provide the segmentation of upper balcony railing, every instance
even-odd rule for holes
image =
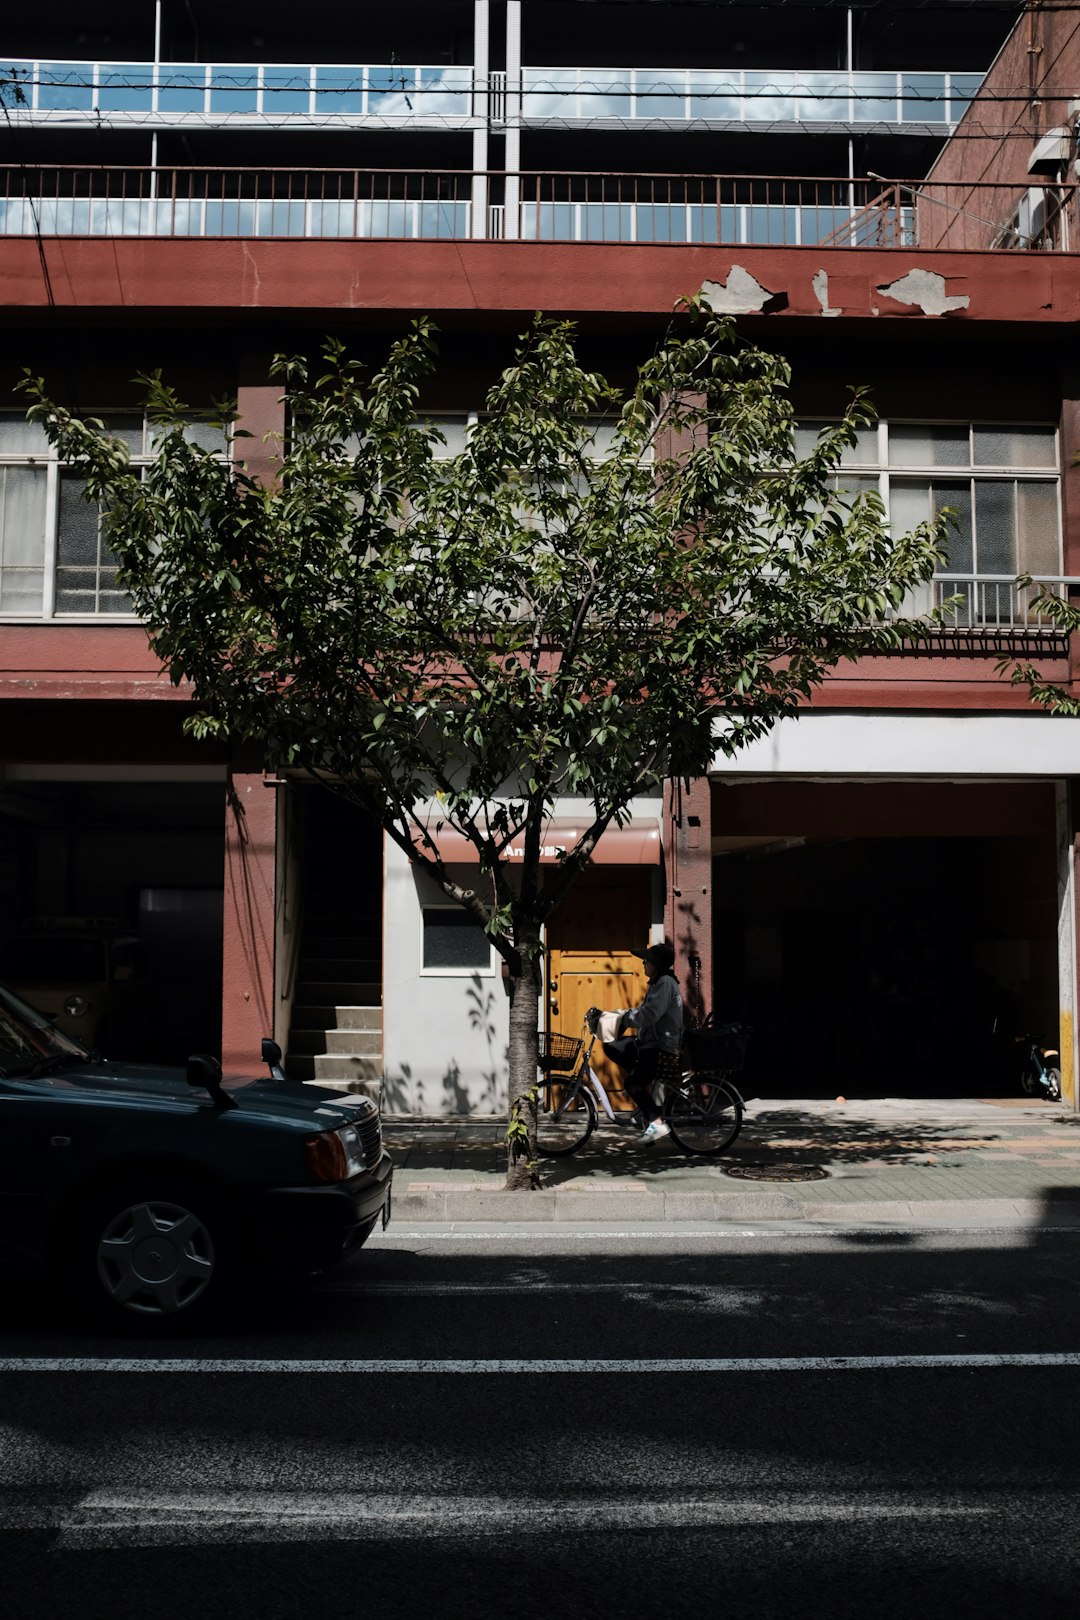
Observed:
[[[413,123],[489,116],[496,123],[516,114],[519,88],[523,123],[709,124],[931,127],[937,133],[953,128],[983,81],[980,73],[525,67],[519,83],[495,72],[486,83],[469,65],[378,65],[133,63],[9,58],[0,61],[0,102],[9,112],[45,122],[98,121],[163,125],[222,121],[261,124],[382,120]]]
[[[23,165],[0,167],[0,237],[329,238],[423,240],[491,239],[572,242],[843,247],[847,248],[948,247],[951,222],[979,220],[985,248],[1067,248],[1067,233],[1020,243],[993,223],[1007,217],[1013,192],[1003,185],[889,184],[867,179],[745,176],[326,169],[80,168]],[[1052,188],[1063,219],[1075,213],[1075,185]]]
[[[982,73],[810,71],[528,67],[523,70],[522,115],[525,121],[584,122],[602,121],[667,123],[697,122],[730,124],[931,125],[940,130],[955,126],[983,81]]]
[[[15,60],[0,60],[0,103],[10,112],[38,115],[44,122],[83,117],[164,124],[226,120],[276,124],[280,120],[391,120],[407,122],[468,119],[473,111],[473,70],[471,66],[419,65],[334,65],[127,63]]]

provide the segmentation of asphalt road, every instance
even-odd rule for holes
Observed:
[[[1080,1576],[1080,1232],[896,1231],[493,1229],[396,1228],[309,1297],[199,1340],[94,1339],[76,1331],[30,1291],[9,1290],[0,1347],[0,1560],[4,1610],[20,1617],[374,1616],[659,1615],[1014,1616],[1074,1600]]]

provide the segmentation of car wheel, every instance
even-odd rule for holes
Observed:
[[[150,1179],[143,1183],[134,1183],[98,1197],[74,1255],[76,1290],[83,1300],[113,1322],[163,1329],[204,1319],[225,1296],[227,1279],[233,1274],[237,1247],[232,1224],[212,1191]]]

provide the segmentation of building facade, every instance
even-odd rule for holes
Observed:
[[[957,514],[947,563],[919,606],[957,598],[953,620],[895,654],[839,670],[799,719],[700,780],[637,803],[629,826],[603,839],[587,876],[550,929],[547,1018],[572,1032],[588,1004],[622,1004],[636,993],[633,945],[670,937],[693,1005],[754,1024],[753,1074],[763,1088],[980,1094],[999,1082],[993,1029],[1060,1028],[1066,1083],[1075,1105],[1075,777],[1080,775],[1080,725],[1040,713],[996,672],[1001,655],[1032,656],[1049,677],[1073,686],[1078,649],[1034,612],[1019,571],[1068,593],[1080,577],[1080,359],[1075,340],[1080,264],[1062,233],[1017,233],[999,173],[975,172],[979,140],[996,140],[986,107],[1018,8],[674,5],[575,0],[413,0],[345,25],[338,7],[311,5],[303,20],[273,0],[249,23],[196,0],[118,0],[102,22],[59,0],[43,19],[6,22],[0,45],[0,267],[5,335],[0,383],[0,926],[14,960],[30,932],[61,934],[57,919],[109,918],[143,943],[156,1055],[220,1044],[227,1070],[252,1070],[261,1034],[276,1033],[295,1072],[342,1085],[384,1085],[388,1106],[407,1112],[499,1112],[505,1100],[505,999],[489,946],[348,808],[267,769],[260,757],[196,745],[182,730],[188,699],[162,675],[115,582],[115,567],[77,481],[26,423],[13,389],[24,366],[152,456],[133,378],[159,366],[190,405],[197,435],[214,398],[235,395],[249,438],[236,451],[256,473],[273,476],[271,434],[287,425],[269,359],[336,335],[370,356],[419,311],[438,320],[444,362],[422,407],[460,434],[534,309],[577,319],[587,360],[619,382],[653,348],[677,299],[697,290],[792,362],[801,432],[836,418],[852,385],[868,386],[880,417],[844,468],[849,486],[877,488],[899,527],[950,506]],[[551,848],[570,835],[581,806],[558,805]],[[992,222],[978,242],[963,235],[975,214]]]

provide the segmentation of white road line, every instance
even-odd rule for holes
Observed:
[[[981,1370],[1011,1367],[1080,1367],[1080,1352],[1018,1353],[717,1358],[591,1359],[474,1358],[470,1359],[367,1359],[333,1358],[315,1359],[231,1358],[33,1357],[0,1359],[0,1374],[36,1373],[69,1374],[101,1373],[236,1374],[486,1375],[497,1374],[642,1374],[679,1373],[724,1374],[956,1369]]]
[[[645,1514],[652,1529],[729,1526],[985,1519],[997,1513],[996,1507],[944,1497],[899,1497],[872,1503],[858,1497],[796,1494],[747,1499],[695,1494],[673,1499],[594,1495],[570,1498],[317,1492],[169,1492],[105,1489],[92,1491],[78,1503],[0,1510],[0,1528],[56,1531],[52,1552],[123,1546],[225,1544],[249,1541],[310,1541],[352,1538],[446,1538],[481,1535],[575,1533],[584,1535],[639,1526]]]
[[[357,1281],[351,1284],[321,1284],[318,1295],[429,1297],[554,1294],[577,1295],[614,1294],[628,1296],[643,1293],[717,1297],[740,1308],[761,1303],[765,1297],[761,1290],[748,1290],[721,1284],[652,1282],[643,1280],[621,1282],[523,1280],[501,1283],[466,1283],[446,1282],[422,1283]]]

